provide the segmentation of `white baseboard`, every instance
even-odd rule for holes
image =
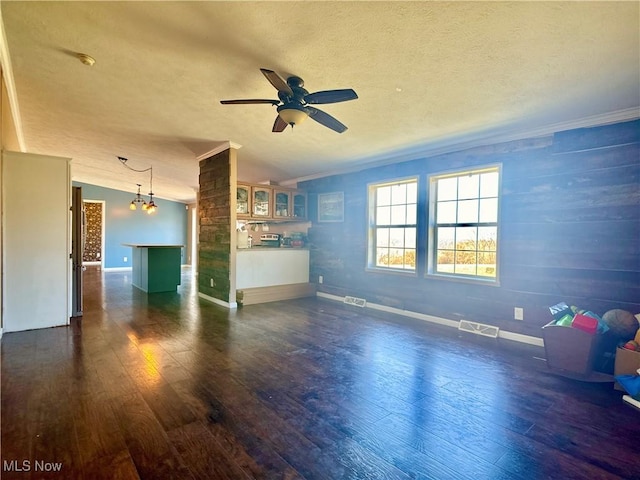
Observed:
[[[203,299],[213,303],[224,307],[230,309],[237,309],[238,305],[237,302],[226,302],[222,300],[215,298],[200,292],[198,292],[198,296]]]
[[[373,303],[367,301],[365,308],[369,308],[390,313],[425,321],[457,329],[460,322],[448,319],[397,308]],[[527,335],[507,331],[500,329],[497,337],[509,340],[532,345],[542,347],[544,346],[543,339]],[[344,298],[334,295],[321,292],[317,292],[315,296],[343,303]]]
[[[103,268],[103,271],[108,272],[128,271],[132,271],[132,267],[106,267],[108,268]]]

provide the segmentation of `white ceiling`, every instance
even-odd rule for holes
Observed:
[[[595,119],[637,118],[640,101],[640,2],[58,2],[2,1],[1,9],[9,57],[3,59],[5,74],[12,75],[21,123],[17,126],[27,152],[71,157],[74,180],[132,192],[149,177],[127,171],[115,157],[128,157],[130,166],[141,169],[153,166],[155,195],[181,201],[193,201],[198,184],[198,156],[227,141],[239,144],[239,179],[247,181],[292,181],[369,164],[393,161],[462,145],[540,132],[550,125],[571,125]],[[260,67],[303,78],[308,91],[353,88],[360,98],[354,101],[318,106],[350,127],[341,135],[311,120],[281,133],[270,132],[277,112],[271,105],[220,105],[220,99],[277,98],[277,92],[261,74]],[[96,58],[94,67],[84,66],[74,55],[80,51]]]

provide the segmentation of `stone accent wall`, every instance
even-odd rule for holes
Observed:
[[[198,255],[198,292],[225,302],[235,302],[235,289],[231,296],[232,288],[231,281],[232,263],[231,224],[235,222],[235,218],[231,219],[231,199],[232,179],[235,168],[233,164],[235,157],[229,149],[201,161],[200,160],[199,223],[200,228]]]

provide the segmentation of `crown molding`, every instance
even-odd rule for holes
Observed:
[[[23,153],[27,151],[26,144],[22,127],[22,123],[13,73],[11,61],[8,48],[8,44],[6,36],[2,14],[1,4],[0,6],[0,63],[2,70],[2,75],[7,91],[9,102],[9,106],[13,120],[17,139],[20,150]]]
[[[200,155],[196,157],[198,161],[204,160],[224,151],[232,148],[236,150],[241,149],[242,145],[229,141],[224,141],[219,145],[215,147],[211,150]]]
[[[331,176],[357,172],[367,169],[398,163],[433,157],[440,155],[462,151],[473,148],[531,138],[538,138],[548,136],[561,131],[600,126],[633,120],[640,118],[640,106],[606,113],[594,115],[568,121],[555,123],[533,128],[524,129],[520,128],[503,129],[498,133],[483,131],[466,135],[460,135],[426,144],[417,147],[386,152],[368,159],[362,159],[358,165],[304,176],[281,182],[282,185],[292,185],[297,183]]]

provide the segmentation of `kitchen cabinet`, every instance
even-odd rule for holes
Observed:
[[[279,221],[306,220],[308,214],[307,209],[307,195],[304,191],[281,187],[258,185],[253,185],[245,183],[239,183],[236,188],[237,194],[236,210],[237,218],[242,219],[279,220]]]
[[[238,217],[244,218],[249,217],[251,213],[250,206],[251,187],[247,185],[242,185],[238,184],[237,187],[237,197],[236,212]]]
[[[272,215],[272,209],[271,204],[272,198],[272,189],[269,187],[264,187],[252,186],[252,211],[251,213],[252,217],[265,218],[270,218]]]
[[[306,219],[307,215],[307,196],[305,192],[300,191],[296,191],[292,193],[293,201],[293,217],[302,219]]]
[[[291,192],[286,190],[274,189],[274,205],[273,218],[287,218],[292,216],[293,210],[291,204]]]

